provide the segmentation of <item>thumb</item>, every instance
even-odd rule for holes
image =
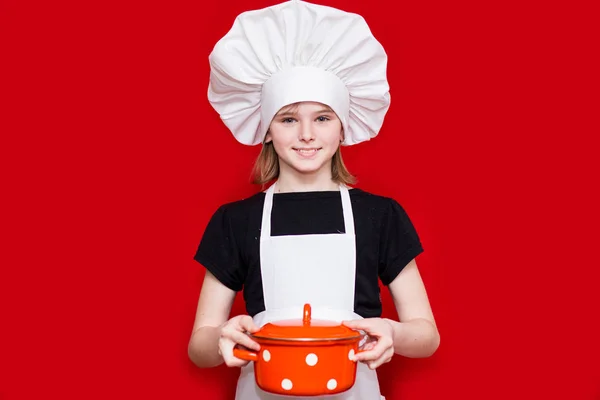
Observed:
[[[342,323],[352,329],[361,330],[370,336],[375,336],[376,338],[379,334],[378,325],[373,323],[373,320],[369,319],[361,319],[357,320],[345,321]]]
[[[359,319],[355,320],[342,321],[342,324],[352,329],[366,329],[367,327],[367,323],[366,325],[365,320]]]
[[[241,328],[248,332],[253,333],[257,331],[258,331],[258,327],[250,316],[246,316],[240,320],[240,324]]]

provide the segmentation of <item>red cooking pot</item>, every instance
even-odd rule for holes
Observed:
[[[254,362],[256,384],[263,390],[271,393],[296,396],[314,396],[340,393],[350,389],[355,384],[357,363],[350,358],[359,351],[359,343],[365,334],[331,321],[311,319],[311,307],[306,303],[302,319],[280,321],[266,324],[260,331],[248,335],[261,346],[260,351],[256,352],[236,347],[232,350],[235,357]]]

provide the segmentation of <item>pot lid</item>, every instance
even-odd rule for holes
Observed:
[[[344,340],[360,338],[363,334],[339,323],[332,321],[311,319],[311,308],[310,304],[305,304],[304,306],[302,319],[294,319],[278,321],[265,324],[260,331],[252,334],[250,336],[261,339],[296,341],[301,341]]]

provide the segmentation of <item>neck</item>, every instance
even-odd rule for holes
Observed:
[[[331,171],[330,167],[314,174],[304,174],[284,167],[280,169],[280,174],[275,187],[275,193],[296,192],[323,191],[334,191],[339,189],[339,183],[332,181]]]

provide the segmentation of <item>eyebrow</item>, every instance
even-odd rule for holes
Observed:
[[[279,117],[286,116],[294,116],[298,114],[298,112],[296,111],[286,111],[284,112],[279,113],[275,116]],[[333,110],[332,110],[328,108],[322,108],[322,109],[315,111],[314,114],[333,113]]]

